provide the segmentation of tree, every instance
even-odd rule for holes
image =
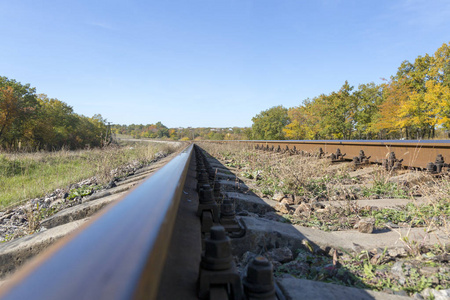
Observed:
[[[436,81],[443,84],[445,86],[450,87],[450,43],[448,44],[444,43],[434,54],[434,61],[435,63],[432,69],[432,73]]]
[[[313,110],[314,103],[308,99],[304,101],[304,106],[293,107],[288,109],[288,115],[290,122],[283,130],[286,138],[289,139],[301,140],[308,139],[314,139],[316,135],[317,131],[316,132],[317,127],[318,119]]]
[[[434,136],[434,131],[435,127],[441,125],[448,130],[450,129],[450,86],[447,86],[442,83],[436,82],[431,80],[427,82],[427,92],[424,97],[424,101],[427,105],[429,109],[426,113],[427,118],[427,122],[433,129],[433,138]]]
[[[353,87],[349,85],[346,80],[344,84],[338,92],[333,92],[329,95],[323,94],[316,98],[314,98],[314,107],[315,113],[318,117],[318,122],[317,135],[318,135],[333,139],[340,138],[349,139],[351,136],[355,126],[355,116],[357,109],[357,98],[352,94]]]
[[[264,111],[263,111],[252,118],[253,125],[252,126],[252,139],[271,140],[280,140],[284,139],[283,129],[289,122],[288,114],[288,110],[282,106],[276,106]]]
[[[376,118],[379,112],[379,107],[383,101],[383,92],[382,85],[376,85],[372,82],[373,83],[359,85],[358,90],[353,94],[356,98],[357,103],[357,107],[354,118],[355,120],[355,127],[356,135],[360,140],[364,135],[366,139],[370,139],[378,132],[374,126],[376,122]]]
[[[14,91],[12,87],[8,86],[9,87],[0,87],[0,140],[4,139],[5,134],[9,131],[13,124],[20,115],[19,99],[14,95]]]
[[[35,89],[31,88],[29,84],[23,85],[16,81],[0,76],[0,145],[12,148],[21,141],[24,137],[25,132],[29,130],[38,108],[38,104],[36,98]]]

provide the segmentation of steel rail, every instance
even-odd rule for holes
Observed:
[[[370,161],[380,163],[387,158],[390,152],[394,152],[398,159],[403,159],[403,166],[419,168],[425,168],[429,162],[434,162],[438,154],[443,155],[445,161],[450,163],[450,140],[426,140],[424,141],[414,140],[407,141],[399,140],[303,140],[245,140],[241,141],[219,141],[222,143],[235,142],[270,147],[274,146],[275,150],[279,145],[282,151],[287,147],[291,150],[295,147],[299,152],[301,150],[312,153],[317,153],[320,147],[327,154],[335,153],[339,147],[342,153],[348,154],[344,157],[351,160],[354,157],[359,156],[359,151],[364,150],[366,156],[371,156]]]
[[[168,163],[130,193],[125,198],[109,208],[76,233],[52,247],[16,275],[0,294],[2,299],[32,299],[37,300],[66,299],[153,299],[157,296],[159,282],[177,212],[194,146],[190,145]]]

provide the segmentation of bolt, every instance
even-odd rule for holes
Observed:
[[[233,203],[230,199],[224,199],[221,206],[221,216],[223,217],[234,218],[235,214],[235,211]]]
[[[271,263],[264,256],[258,256],[253,259],[249,265],[247,269],[247,276],[244,280],[244,289],[250,299],[257,299],[276,300],[275,292],[275,288],[273,276],[273,268]]]
[[[207,183],[200,188],[199,195],[199,200],[201,204],[204,204],[215,203],[213,192],[213,191],[209,185]]]
[[[208,270],[226,270],[231,268],[233,259],[231,252],[231,248],[230,239],[226,234],[225,230],[223,226],[218,225],[211,227],[210,237],[205,240],[205,251],[202,257],[201,263],[202,267]]]

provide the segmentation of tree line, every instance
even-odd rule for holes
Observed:
[[[450,129],[450,45],[445,43],[432,55],[418,56],[414,62],[404,61],[400,66],[396,74],[381,84],[368,83],[359,85],[356,89],[346,81],[339,91],[304,100],[302,104],[296,107],[286,108],[282,106],[275,106],[258,114],[252,119],[253,123],[249,137],[251,139],[389,139],[414,139],[435,138],[437,130],[448,133]]]
[[[13,79],[0,76],[0,149],[9,150],[25,149],[30,150],[45,150],[60,149],[64,147],[71,149],[76,149],[101,146],[106,142],[107,128],[105,121],[99,113],[90,118],[73,112],[73,108],[67,104],[55,98],[50,98],[44,94],[36,94],[36,89],[27,84],[22,84]]]
[[[127,135],[131,136],[134,138],[155,138],[160,139],[183,140],[239,140],[246,139],[251,131],[250,128],[242,128],[238,127],[222,128],[203,127],[195,128],[168,128],[160,122],[155,123],[157,124],[138,125],[134,124],[128,125],[120,125],[116,124],[112,126],[112,132],[116,134]]]

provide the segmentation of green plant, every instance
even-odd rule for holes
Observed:
[[[73,189],[72,188],[69,192],[69,196],[66,198],[69,200],[71,200],[77,197],[82,197],[90,195],[95,191],[101,188],[103,186],[97,185],[93,185],[95,186],[83,186],[79,188]]]
[[[384,197],[403,198],[407,198],[408,196],[405,190],[399,187],[396,183],[390,182],[384,178],[375,179],[372,187],[367,187],[363,188],[362,193],[364,197],[370,197],[375,196]]]
[[[1,153],[0,158],[0,184],[2,188],[0,192],[0,207],[13,206],[22,201],[32,198],[42,197],[58,188],[64,188],[73,183],[95,176],[100,184],[104,184],[110,181],[114,176],[120,176],[124,174],[113,174],[114,170],[131,163],[142,165],[148,164],[154,159],[157,152],[172,153],[175,149],[164,144],[139,143],[137,144],[125,144],[119,147],[115,146],[97,149],[73,151],[63,150],[52,152],[20,153]]]

